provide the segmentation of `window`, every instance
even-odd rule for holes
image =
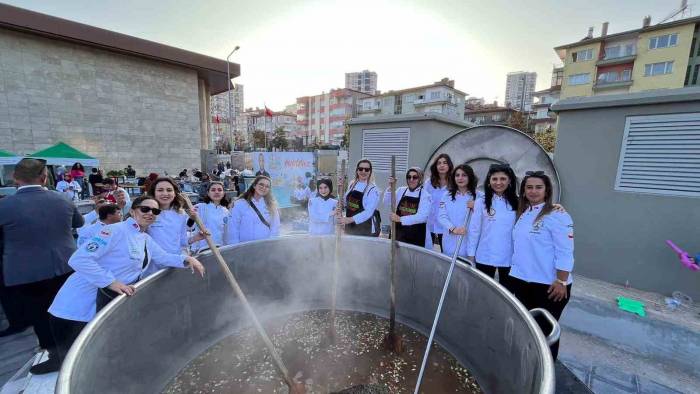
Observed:
[[[700,67],[700,65],[695,65],[694,68],[692,81],[692,85],[696,85],[697,83],[698,78],[698,74]]]
[[[588,49],[584,50],[575,52],[572,54],[572,58],[573,62],[580,62],[590,60],[593,58],[593,50],[591,49]]]
[[[615,58],[631,56],[635,54],[635,44],[619,44],[616,45],[605,47],[604,54],[604,59],[613,59]]]
[[[599,74],[597,81],[599,83],[612,83],[619,82],[630,81],[631,77],[631,69],[626,69],[621,72],[615,71],[610,71]]]
[[[431,100],[435,100],[440,98],[440,92],[434,91],[432,92],[430,92],[430,98]]]
[[[645,76],[653,76],[667,74],[671,74],[673,70],[673,61],[668,62],[664,62],[649,64],[645,64]]]
[[[569,85],[580,85],[590,83],[590,76],[589,72],[584,74],[578,74],[570,75],[568,78]]]
[[[694,181],[700,178],[700,167],[697,163],[697,148],[700,137],[700,112],[679,114],[643,116],[629,116],[626,121],[614,190],[692,197],[700,197],[700,182]]]
[[[678,37],[677,32],[673,34],[668,34],[649,38],[649,49],[657,49],[676,46]]]

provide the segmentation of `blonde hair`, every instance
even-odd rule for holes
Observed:
[[[272,192],[272,183],[270,178],[263,175],[258,175],[254,180],[249,187],[236,201],[242,199],[246,199],[249,203],[255,194],[255,186],[262,180],[267,180],[270,184],[270,190],[267,195],[263,197],[271,216],[273,217],[277,214],[278,208],[278,204]]]

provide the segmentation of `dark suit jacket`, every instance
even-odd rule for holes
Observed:
[[[66,263],[77,247],[71,229],[82,226],[84,221],[74,204],[59,193],[35,187],[20,190],[14,195],[0,199],[0,243],[2,243],[2,266],[5,285],[11,286],[35,282],[52,278],[73,271]]]

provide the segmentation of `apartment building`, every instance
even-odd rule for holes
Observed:
[[[582,41],[559,46],[554,49],[564,64],[563,80],[561,91],[561,98],[645,91],[657,89],[671,89],[698,85],[698,74],[700,70],[700,36],[699,32],[700,16],[652,25],[650,17],[646,17],[642,22],[641,28],[608,35],[608,22],[603,23],[600,36],[593,37],[593,28],[589,29],[587,36]]]
[[[368,97],[372,97],[369,93],[365,93],[351,89],[333,89],[330,92],[312,96],[298,97],[296,105],[296,123],[298,128],[294,136],[302,139],[302,144],[306,145],[314,143],[340,145],[345,131],[345,121],[357,115],[361,99]]]
[[[360,100],[361,107],[358,111],[358,117],[387,116],[418,113],[438,113],[453,119],[463,120],[465,104],[465,98],[467,94],[454,88],[454,80],[444,79],[429,85],[395,91],[391,91],[375,96]]]
[[[345,88],[373,95],[377,94],[377,73],[369,70],[364,70],[360,72],[345,73]]]
[[[535,72],[529,72],[520,71],[516,72],[512,72],[507,74],[505,101],[506,107],[510,107],[520,111],[530,111],[533,103],[533,94],[535,90],[537,75]]]
[[[550,111],[550,106],[559,100],[561,92],[561,86],[563,78],[563,67],[554,67],[552,73],[551,85],[550,88],[534,92],[533,96],[537,101],[532,104],[532,115],[530,120],[535,132],[543,132],[556,129],[557,117],[555,113]]]
[[[499,106],[497,102],[493,102],[492,104],[487,104],[471,107],[466,107],[464,111],[464,120],[475,125],[507,125],[515,112],[520,112],[510,107],[505,107]]]

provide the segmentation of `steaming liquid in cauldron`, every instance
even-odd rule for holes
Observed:
[[[306,385],[307,393],[330,393],[361,385],[384,387],[389,393],[412,393],[416,381],[427,339],[412,329],[397,323],[397,333],[403,337],[405,351],[399,356],[383,349],[383,339],[388,330],[389,321],[371,314],[339,311],[336,316],[337,339],[334,345],[328,345],[327,332],[329,326],[328,311],[311,311],[281,317],[265,323],[265,327],[291,374]],[[165,388],[164,393],[288,393],[287,388],[276,369],[267,351],[255,331],[251,328],[227,337],[190,362]],[[475,380],[454,358],[434,343],[420,390],[426,393],[482,393]]]

